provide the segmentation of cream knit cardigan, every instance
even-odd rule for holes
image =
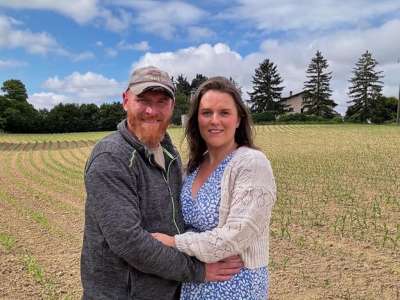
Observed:
[[[174,236],[177,249],[206,263],[212,263],[233,255],[240,254],[246,268],[256,268],[268,265],[269,251],[269,226],[272,208],[276,200],[276,187],[270,163],[261,151],[242,146],[235,151],[233,157],[226,167],[224,171],[221,183],[221,197],[219,211],[219,222],[216,228],[200,233],[188,232]]]

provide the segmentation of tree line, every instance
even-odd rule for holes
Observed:
[[[297,119],[305,119],[308,117],[315,117],[318,119],[330,119],[341,116],[333,109],[338,105],[331,97],[330,81],[332,78],[332,73],[327,70],[329,66],[327,60],[323,56],[318,50],[308,66],[306,73],[306,80],[302,91],[303,95],[302,116],[286,116],[290,109],[282,99],[283,81],[274,63],[268,59],[264,60],[255,71],[252,81],[253,85],[253,91],[248,93],[250,97],[250,108],[253,113],[260,114],[264,114],[266,119],[272,119],[279,118],[280,120]],[[349,81],[348,93],[349,99],[349,105],[346,112],[345,121],[365,123],[382,123],[388,121],[394,121],[396,117],[397,99],[394,97],[384,97],[382,94],[383,82],[381,81],[384,72],[376,70],[378,63],[372,56],[371,52],[367,51],[360,56],[352,71],[352,76]]]
[[[45,109],[37,110],[27,101],[27,95],[25,85],[19,80],[12,79],[4,82],[2,88],[3,94],[0,98],[0,130],[16,133],[53,133],[74,132],[97,131],[106,131],[115,130],[117,123],[124,118],[125,112],[120,103],[116,102],[112,103],[106,103],[99,106],[95,104],[75,104],[69,103],[65,104],[61,103],[55,106],[50,110]]]
[[[125,118],[126,114],[120,102],[104,103],[99,106],[92,104],[61,103],[55,106],[51,110],[43,109],[37,110],[29,103],[26,88],[22,81],[14,79],[10,79],[3,82],[1,89],[3,93],[0,97],[0,131],[15,133],[53,133],[76,132],[101,131],[108,131],[115,130],[118,123]],[[174,81],[177,87],[176,100],[176,105],[172,119],[172,123],[180,124],[181,120],[181,114],[187,113],[189,106],[188,100],[191,95],[191,91],[196,90],[199,85],[207,79],[203,74],[197,74],[190,84],[183,75],[178,76]]]
[[[126,116],[120,101],[98,105],[94,104],[83,104],[61,103],[55,106],[50,110],[44,109],[36,110],[28,101],[28,97],[25,86],[20,80],[12,79],[3,82],[1,89],[4,95],[0,95],[0,131],[19,133],[52,133],[115,130],[117,124]],[[302,113],[298,114],[291,113],[282,96],[283,86],[283,80],[279,74],[277,65],[267,58],[256,69],[252,78],[253,90],[247,93],[249,97],[247,103],[252,114],[255,122],[276,121],[313,121],[330,120],[336,118],[342,121],[342,117],[333,109],[338,105],[331,97],[330,81],[333,73],[328,71],[328,62],[318,50],[307,68],[303,91],[303,102]],[[383,72],[376,70],[378,63],[367,50],[359,59],[352,71],[352,76],[349,82],[349,106],[344,120],[352,122],[364,122],[381,123],[395,119],[397,104],[397,99],[393,97],[386,97],[382,96],[383,81]],[[173,79],[176,86],[176,100],[172,123],[181,125],[181,115],[188,113],[190,98],[200,84],[207,80],[206,76],[198,73],[191,82],[182,74]],[[231,78],[230,79],[241,91],[241,87]]]

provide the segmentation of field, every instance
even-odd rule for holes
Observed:
[[[282,126],[261,126],[256,128],[256,142],[271,160],[278,187],[278,199],[273,211],[270,247],[270,299],[400,299],[400,128],[393,126],[327,125],[286,125]],[[85,162],[95,142],[108,133],[85,133],[81,134],[46,135],[0,135],[0,299],[79,299],[81,292],[79,272],[79,263],[82,238],[85,194],[82,174]],[[169,131],[177,146],[182,145],[182,130],[173,127]],[[182,155],[186,157],[184,147],[180,146]]]

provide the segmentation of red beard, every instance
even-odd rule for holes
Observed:
[[[128,118],[129,128],[141,142],[151,149],[157,147],[164,137],[167,128],[169,124],[169,119],[163,121],[152,123],[146,123],[142,120],[133,115],[128,112]]]

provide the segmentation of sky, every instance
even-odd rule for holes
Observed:
[[[121,101],[121,94],[126,87],[129,75],[135,67],[153,65],[168,71],[171,76],[182,74],[190,81],[198,73],[208,76],[220,75],[233,78],[245,90],[244,99],[248,98],[246,91],[251,91],[254,71],[264,59],[269,59],[276,64],[283,81],[283,97],[303,90],[307,66],[318,49],[329,62],[328,71],[332,71],[331,87],[333,91],[332,98],[338,104],[337,111],[344,114],[349,100],[347,93],[350,79],[356,62],[365,51],[370,51],[379,64],[377,70],[383,71],[383,95],[388,96],[397,96],[400,82],[400,0],[307,0],[303,1],[287,0],[205,0],[201,1],[105,0],[0,0],[0,83],[10,79],[19,79],[25,84],[29,97],[28,101],[37,109],[50,108],[59,103],[97,103]]]

